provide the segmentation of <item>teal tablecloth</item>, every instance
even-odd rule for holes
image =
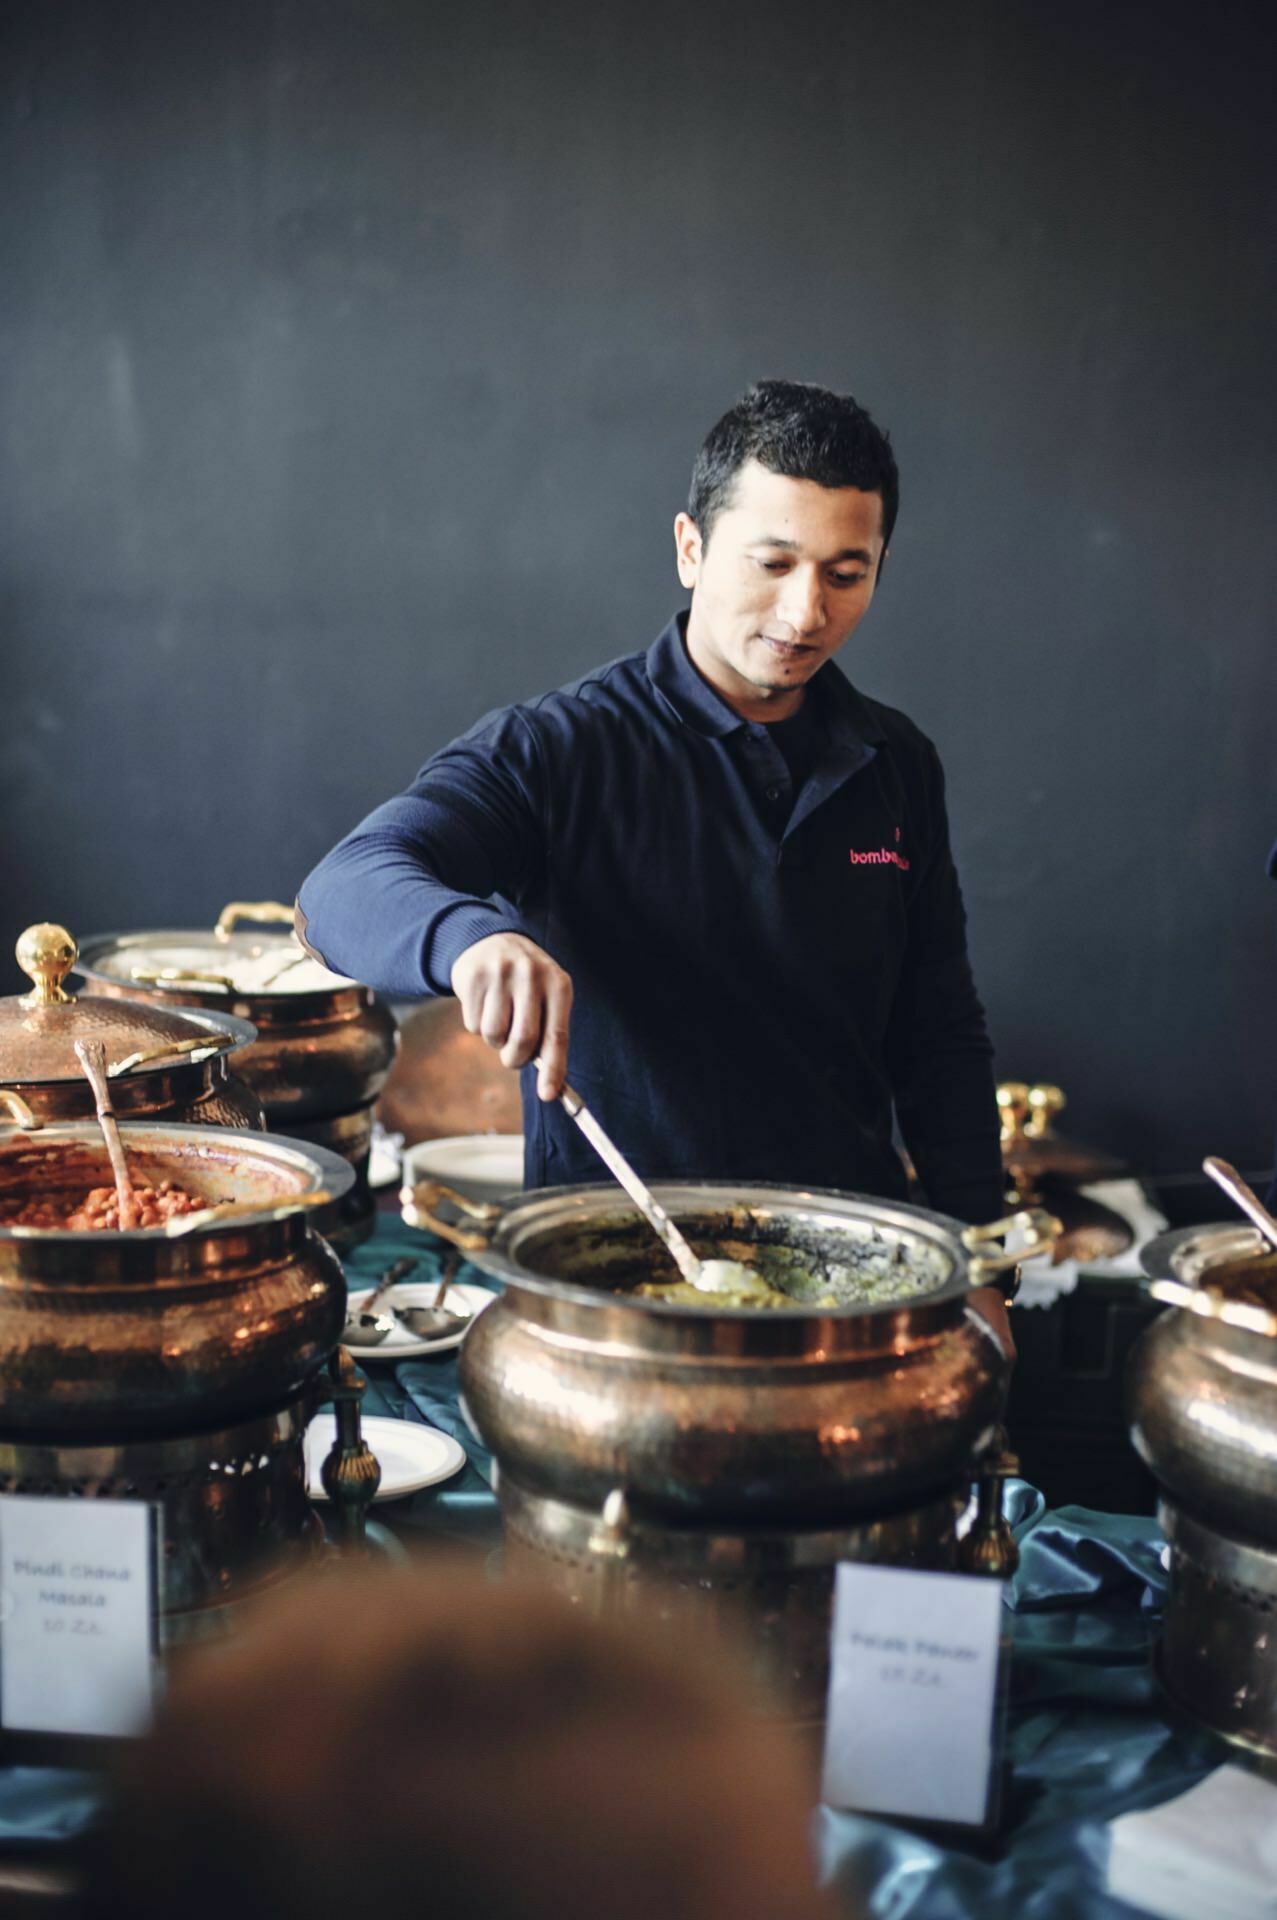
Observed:
[[[486,1519],[497,1534],[491,1456],[462,1420],[458,1404],[457,1350],[445,1352],[391,1364],[358,1354],[367,1384],[362,1410],[370,1415],[387,1415],[434,1426],[458,1439],[467,1452],[467,1466],[452,1480],[409,1499],[379,1504],[378,1515],[410,1533],[420,1529],[446,1533],[455,1522],[463,1532]],[[395,1214],[381,1214],[373,1237],[347,1257],[345,1264],[351,1292],[373,1285],[393,1262],[406,1254],[418,1259],[418,1269],[405,1277],[405,1283],[429,1282],[442,1277],[443,1263],[451,1250],[442,1242],[403,1225]],[[456,1268],[455,1279],[499,1290],[498,1284],[465,1261]]]
[[[938,1840],[880,1820],[822,1809],[816,1817],[816,1843],[823,1873],[858,1909],[884,1920],[1070,1920],[1075,1916],[1129,1916],[1132,1910],[1102,1893],[1107,1823],[1116,1813],[1173,1797],[1231,1754],[1215,1737],[1175,1724],[1159,1696],[1149,1658],[1165,1589],[1161,1539],[1153,1520],[1070,1507],[1043,1513],[1040,1496],[1022,1483],[1012,1487],[1013,1512],[1023,1560],[1008,1595],[1014,1632],[1008,1738],[1010,1768],[1000,1835],[992,1841]],[[411,1548],[428,1549],[431,1535],[497,1539],[490,1460],[460,1420],[455,1353],[367,1368],[366,1411],[419,1420],[457,1434],[469,1456],[465,1472],[438,1488],[378,1508],[379,1517]],[[49,1859],[84,1830],[98,1803],[93,1776],[48,1769],[0,1768],[0,1854]],[[367,1285],[405,1251],[420,1257],[420,1280],[438,1274],[446,1249],[383,1215],[375,1236],[347,1261],[351,1288]],[[492,1284],[463,1264],[456,1277]]]
[[[1116,1814],[1174,1797],[1235,1753],[1213,1735],[1178,1723],[1159,1694],[1150,1657],[1165,1592],[1161,1537],[1153,1520],[1068,1506],[1052,1512],[1031,1511],[1017,1528],[1023,1558],[1008,1593],[1013,1635],[1008,1742],[1009,1770],[1000,1835],[991,1841],[936,1840],[880,1820],[822,1809],[817,1818],[817,1844],[824,1875],[874,1920],[1072,1920],[1072,1916],[1129,1916],[1133,1909],[1103,1893],[1108,1823]]]

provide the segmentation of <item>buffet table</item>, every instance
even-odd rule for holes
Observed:
[[[820,1809],[815,1829],[823,1876],[847,1894],[849,1909],[896,1920],[915,1913],[927,1919],[1129,1915],[1132,1909],[1104,1894],[1105,1825],[1115,1814],[1173,1797],[1232,1754],[1223,1742],[1172,1719],[1151,1675],[1150,1651],[1165,1587],[1161,1537],[1153,1520],[1068,1507],[1049,1513],[1034,1489],[1021,1482],[1010,1487],[1011,1510],[1023,1560],[1008,1593],[1014,1631],[1002,1830],[995,1838],[928,1836],[885,1821]],[[489,1457],[465,1427],[458,1408],[456,1352],[366,1367],[365,1412],[429,1424],[460,1439],[469,1457],[463,1471],[438,1487],[377,1507],[373,1538],[388,1550],[425,1558],[443,1543],[491,1554],[500,1538]],[[93,1775],[62,1770],[0,1767],[0,1866],[56,1866],[93,1817],[99,1798]],[[369,1286],[402,1253],[419,1257],[418,1280],[438,1273],[446,1250],[383,1214],[373,1237],[346,1259],[350,1289]],[[457,1279],[491,1284],[464,1265]]]

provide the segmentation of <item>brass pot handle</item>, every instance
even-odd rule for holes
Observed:
[[[7,1110],[16,1126],[25,1133],[41,1129],[43,1120],[37,1116],[21,1096],[11,1089],[0,1089],[0,1109]]]
[[[260,1219],[274,1221],[285,1219],[297,1211],[319,1208],[329,1203],[333,1197],[327,1189],[319,1188],[312,1191],[276,1200],[211,1202],[189,1214],[177,1215],[165,1223],[163,1230],[169,1238],[180,1238],[190,1233],[220,1226],[227,1220],[256,1216]]]
[[[973,1286],[989,1284],[995,1277],[1016,1268],[1022,1263],[1050,1250],[1063,1231],[1062,1223],[1041,1208],[1035,1206],[990,1223],[966,1228],[961,1235],[962,1246],[974,1254],[977,1249],[1003,1237],[1014,1228],[1020,1228],[1029,1236],[1026,1244],[1013,1252],[1000,1251],[978,1255],[970,1261],[968,1269]]]
[[[236,1044],[232,1036],[218,1031],[206,1035],[169,1043],[152,1049],[135,1052],[125,1056],[108,1067],[108,1078],[114,1078],[132,1070],[138,1066],[174,1056],[201,1053],[212,1054],[224,1047],[232,1047]]]
[[[250,902],[235,901],[224,907],[214,927],[214,936],[219,940],[227,940],[242,920],[268,925],[284,925],[291,928],[293,924],[293,908],[285,903],[268,901]]]
[[[138,984],[204,987],[213,987],[229,992],[234,991],[234,984],[229,977],[215,973],[175,968],[151,969],[135,966],[130,969],[130,978]]]
[[[1148,1289],[1150,1296],[1159,1303],[1187,1310],[1206,1318],[1270,1337],[1277,1335],[1277,1314],[1266,1308],[1231,1299],[1204,1280],[1196,1286],[1169,1278],[1152,1279]]]
[[[492,1203],[476,1202],[440,1181],[428,1180],[415,1185],[405,1184],[400,1193],[401,1216],[407,1225],[434,1232],[465,1253],[483,1251],[489,1244],[489,1234],[475,1229],[467,1229],[439,1218],[434,1210],[442,1199],[450,1201],[469,1217],[487,1226],[494,1224],[503,1212],[502,1206]]]

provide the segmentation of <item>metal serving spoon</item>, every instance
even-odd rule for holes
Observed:
[[[580,1097],[566,1082],[559,1095],[561,1104],[667,1248],[685,1282],[706,1293],[765,1294],[770,1291],[765,1281],[752,1269],[738,1262],[719,1259],[701,1261],[688,1242]]]
[[[1216,1157],[1208,1157],[1203,1162],[1203,1169],[1222,1189],[1247,1216],[1273,1247],[1277,1249],[1277,1221],[1237,1171],[1228,1163]]]
[[[384,1341],[398,1322],[418,1339],[427,1340],[450,1336],[473,1315],[466,1305],[445,1307],[442,1303],[460,1262],[455,1255],[446,1260],[440,1286],[432,1304],[395,1307],[380,1314],[373,1309],[393,1287],[420,1263],[416,1258],[409,1256],[395,1262],[385,1273],[374,1291],[360,1307],[348,1315],[343,1334],[343,1344],[357,1346],[375,1346]]]
[[[393,1331],[397,1317],[394,1312],[380,1314],[374,1311],[378,1303],[397,1283],[420,1264],[413,1256],[405,1256],[392,1264],[384,1273],[373,1291],[358,1309],[348,1313],[341,1341],[346,1345],[369,1346],[379,1344]]]
[[[444,1307],[443,1302],[460,1262],[459,1252],[453,1251],[445,1259],[440,1285],[433,1303],[424,1306],[412,1305],[396,1309],[398,1316],[408,1330],[421,1339],[427,1340],[449,1336],[457,1331],[459,1326],[472,1317],[472,1310],[464,1304]]]

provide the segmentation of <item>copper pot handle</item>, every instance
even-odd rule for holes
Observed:
[[[202,1053],[215,1053],[223,1047],[232,1047],[236,1044],[232,1036],[224,1033],[215,1032],[127,1055],[108,1066],[108,1078],[115,1078],[141,1065],[173,1056]]]
[[[0,1089],[0,1108],[7,1111],[18,1128],[26,1133],[42,1128],[43,1122],[32,1110],[22,1097],[11,1089]]]
[[[1041,1208],[1033,1207],[993,1222],[966,1228],[961,1235],[962,1246],[969,1252],[976,1253],[977,1249],[1003,1237],[1013,1228],[1021,1228],[1029,1237],[1027,1243],[1013,1252],[1000,1251],[978,1255],[970,1261],[968,1269],[973,1286],[989,1284],[995,1277],[1016,1268],[1022,1263],[1050,1250],[1063,1231],[1061,1222]]]
[[[440,1181],[428,1180],[414,1185],[406,1184],[400,1191],[401,1216],[407,1225],[434,1232],[465,1253],[483,1251],[489,1245],[489,1234],[475,1229],[467,1229],[439,1218],[434,1210],[442,1199],[450,1201],[469,1217],[489,1227],[501,1217],[504,1208],[494,1203],[476,1202]]]
[[[227,904],[219,916],[214,928],[215,939],[226,941],[242,920],[268,925],[284,925],[291,928],[293,924],[293,908],[283,903],[267,901],[251,902],[236,901]]]

